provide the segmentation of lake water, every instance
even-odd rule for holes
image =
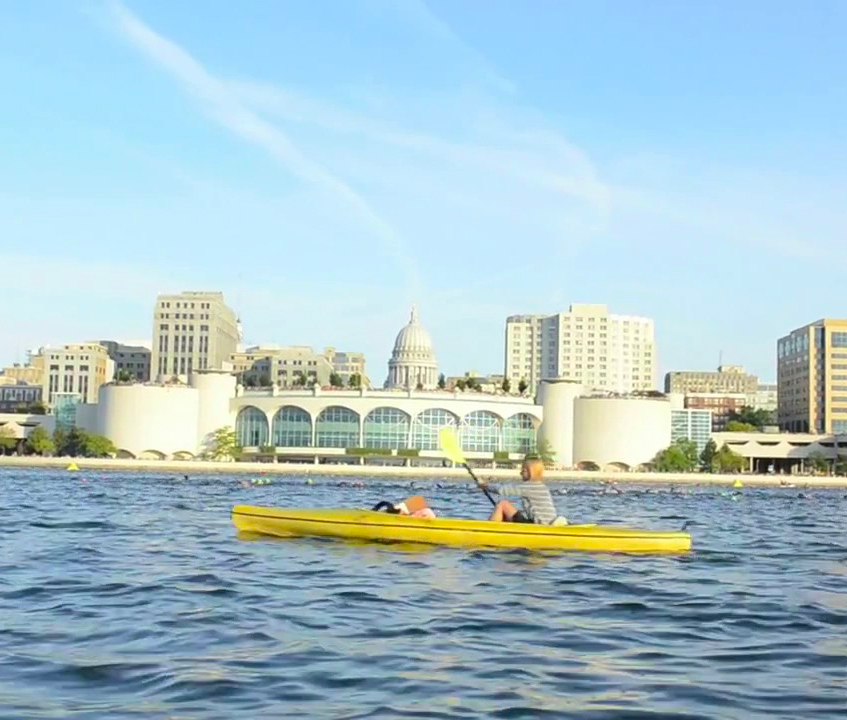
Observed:
[[[689,520],[695,549],[681,558],[450,550],[411,550],[319,540],[240,540],[228,516],[233,503],[363,507],[422,491],[440,513],[486,515],[491,505],[469,484],[368,480],[364,489],[350,486],[361,478],[271,479],[270,484],[243,489],[240,477],[200,476],[187,480],[166,476],[4,469],[0,474],[0,718],[132,719],[335,718],[838,718],[847,718],[847,490],[745,489],[734,499],[726,488],[623,487],[617,495],[598,485],[551,485],[568,491],[555,499],[572,522],[617,522],[659,529],[677,529]]]

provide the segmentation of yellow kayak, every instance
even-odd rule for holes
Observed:
[[[346,509],[286,509],[236,504],[232,511],[232,521],[239,531],[279,537],[304,536],[332,537],[372,541],[418,543],[467,547],[486,547],[638,553],[677,553],[689,551],[691,547],[691,534],[681,531],[654,531],[613,526],[583,525],[548,526],[522,523],[498,523],[490,521],[442,517],[425,519],[368,510]]]

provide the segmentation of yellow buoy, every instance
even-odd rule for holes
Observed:
[[[733,485],[733,487],[738,488],[739,488],[743,487],[743,483],[739,480],[736,480]]]
[[[78,466],[74,463],[72,462],[67,468],[68,471],[77,471],[79,470]]]

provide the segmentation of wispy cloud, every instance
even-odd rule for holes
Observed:
[[[367,224],[405,272],[410,286],[416,290],[420,284],[415,261],[394,229],[356,190],[300,151],[278,127],[268,122],[243,105],[221,80],[212,74],[184,48],[156,32],[119,2],[113,0],[107,6],[117,28],[133,45],[166,71],[203,105],[211,117],[238,136],[261,147],[301,180],[320,187],[348,205]]]
[[[434,38],[452,50],[457,50],[468,59],[479,77],[489,86],[500,91],[511,94],[517,90],[516,84],[496,70],[486,57],[457,34],[449,24],[433,12],[425,0],[369,0],[368,5],[373,9],[390,12],[420,32]]]

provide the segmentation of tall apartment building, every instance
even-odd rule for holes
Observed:
[[[114,341],[106,340],[101,340],[100,344],[107,348],[109,355],[115,364],[115,373],[127,373],[139,382],[148,382],[151,378],[151,350],[146,347],[138,345],[128,345]]]
[[[45,369],[42,387],[42,398],[48,407],[54,407],[57,396],[74,397],[76,402],[89,403],[97,403],[100,385],[112,380],[114,376],[114,362],[109,356],[108,349],[95,341],[86,343],[66,345],[61,348],[42,348],[41,352],[43,365]]]
[[[607,305],[591,304],[572,304],[567,312],[550,315],[514,315],[506,318],[504,374],[514,388],[524,379],[532,392],[542,379],[566,378],[580,382],[588,388],[621,393],[656,389],[656,350],[653,320],[643,317],[608,313]]]
[[[331,375],[336,372],[347,386],[350,376],[356,372],[360,375],[363,385],[366,383],[364,354],[358,353],[340,353],[331,348],[325,349],[323,353],[315,352],[310,346],[286,346],[267,345],[251,347],[241,352],[234,353],[229,357],[234,371],[242,377],[242,381],[259,385],[269,383],[284,388],[298,387],[303,382],[297,378],[304,378],[310,387],[316,382],[324,387],[329,384]]]
[[[836,433],[847,433],[847,319],[821,319],[792,331],[777,341],[777,388],[778,422],[781,429],[793,432]]]
[[[174,376],[190,377],[195,369],[223,369],[233,353],[237,351],[240,340],[240,327],[236,313],[225,303],[223,293],[215,292],[188,291],[176,294],[159,294],[154,311],[154,324],[151,360],[151,373],[159,382]]]

